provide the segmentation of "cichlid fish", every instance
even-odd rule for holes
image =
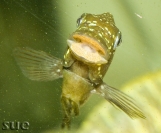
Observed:
[[[41,81],[45,81],[54,80],[59,78],[63,78],[63,84],[61,97],[61,101],[65,116],[62,123],[62,128],[66,127],[68,128],[70,127],[71,117],[73,115],[78,115],[80,107],[88,98],[92,93],[96,93],[103,97],[112,104],[115,105],[122,110],[128,115],[133,118],[138,117],[145,118],[145,117],[141,110],[137,106],[127,95],[103,82],[103,78],[112,60],[115,51],[117,47],[121,43],[122,39],[121,33],[115,25],[113,17],[110,13],[105,13],[98,15],[83,13],[77,21],[77,29],[70,37],[67,41],[68,47],[64,56],[64,60],[59,59],[42,51],[38,51],[28,48],[16,48],[14,51],[14,56],[24,75],[32,80]]]

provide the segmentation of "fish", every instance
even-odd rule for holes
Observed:
[[[64,111],[64,116],[62,122],[62,128],[70,128],[72,116],[76,116],[79,115],[79,111],[81,106],[87,101],[91,94],[97,94],[104,98],[113,105],[120,109],[132,118],[146,118],[144,114],[141,110],[129,96],[117,89],[106,84],[103,79],[111,63],[116,49],[122,41],[122,35],[120,30],[116,26],[112,14],[107,12],[108,13],[98,14],[83,13],[77,20],[77,28],[70,36],[67,40],[67,49],[64,55],[64,59],[60,59],[53,56],[43,51],[36,50],[26,47],[18,47],[13,50],[13,54],[18,65],[22,71],[23,74],[28,78],[35,81],[51,81],[55,80],[59,78],[63,78],[61,100],[62,108]]]

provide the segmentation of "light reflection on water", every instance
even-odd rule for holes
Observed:
[[[156,70],[160,68],[160,58],[161,48],[159,35],[161,27],[160,18],[157,14],[159,11],[159,1],[146,2],[147,4],[143,1],[127,3],[128,1],[121,2],[115,1],[99,1],[99,3],[83,0],[79,1],[77,0],[72,3],[59,1],[53,1],[47,2],[41,1],[37,2],[29,1],[8,1],[2,0],[0,6],[0,32],[1,36],[0,41],[0,63],[1,61],[0,70],[1,74],[0,79],[0,93],[1,101],[0,114],[1,120],[17,120],[22,121],[26,120],[30,121],[32,125],[31,129],[35,131],[40,131],[58,128],[61,122],[62,116],[60,101],[61,85],[61,80],[50,82],[41,83],[28,80],[21,73],[12,56],[12,50],[18,46],[23,47],[23,46],[45,51],[57,57],[62,58],[66,45],[66,40],[76,27],[76,19],[84,12],[95,13],[110,12],[114,15],[115,23],[117,24],[123,35],[123,44],[117,49],[115,57],[104,81],[115,87],[120,88],[120,87],[134,78]],[[82,109],[82,113],[79,117],[74,119],[72,126],[74,127],[78,127],[92,109],[95,103],[99,103],[100,99],[98,101],[94,95]],[[138,17],[135,13],[140,14],[142,18]],[[135,94],[131,96],[135,98]]]

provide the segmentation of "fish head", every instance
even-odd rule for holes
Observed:
[[[74,31],[70,39],[70,40],[67,41],[70,48],[73,53],[79,58],[86,62],[94,63],[99,64],[105,64],[109,62],[113,56],[114,53],[117,46],[121,43],[122,39],[121,33],[117,27],[116,28],[115,23],[113,17],[110,13],[105,13],[98,15],[97,15],[85,13],[81,15],[81,17],[77,19],[77,28],[75,32]]]

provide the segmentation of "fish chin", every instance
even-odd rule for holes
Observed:
[[[70,49],[75,56],[79,59],[85,62],[92,63],[103,64],[107,63],[107,60],[103,58],[103,56],[94,48],[89,45],[89,44],[81,42],[77,42],[72,40],[67,40],[68,45],[70,48]]]

